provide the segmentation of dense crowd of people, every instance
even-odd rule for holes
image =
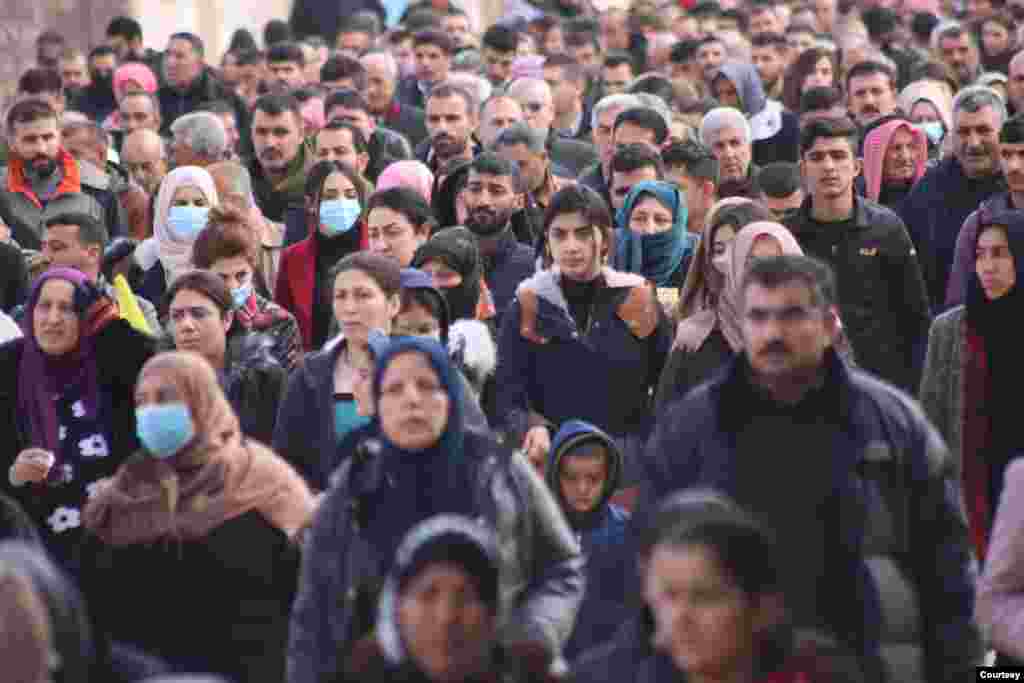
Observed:
[[[230,683],[433,682],[962,683],[981,665],[1024,665],[1024,443],[1014,415],[1024,367],[1012,334],[1024,287],[1024,8],[1023,0],[635,0],[623,6],[590,0],[505,0],[492,26],[472,0],[296,0],[290,19],[270,21],[259,38],[240,28],[223,55],[210,55],[195,32],[175,32],[165,45],[147,45],[137,19],[116,17],[98,46],[46,30],[3,115],[0,154],[0,613],[1,678],[16,683],[223,681]]]

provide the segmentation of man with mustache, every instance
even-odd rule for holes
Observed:
[[[474,136],[478,123],[478,106],[473,95],[463,87],[449,84],[441,84],[431,91],[426,104],[426,125],[430,137],[416,147],[415,157],[429,166],[435,174],[439,169],[450,167],[451,162],[457,160],[470,160],[481,148]]]
[[[313,150],[303,141],[303,124],[298,101],[290,95],[278,94],[269,94],[260,97],[253,106],[252,137],[255,154],[247,167],[251,175],[257,204],[267,219],[276,222],[283,222],[286,207],[304,205],[305,168],[313,162]]]
[[[113,74],[118,65],[117,55],[114,49],[106,44],[95,47],[90,53],[88,58],[90,79],[90,84],[81,90],[71,103],[71,108],[82,112],[98,123],[102,123],[117,107],[113,84]]]
[[[965,86],[973,82],[981,72],[980,52],[976,41],[970,30],[959,22],[951,21],[937,27],[932,33],[932,46],[938,60],[946,64],[955,73],[960,85]]]
[[[43,226],[48,219],[62,213],[84,213],[102,223],[110,235],[124,235],[117,199],[109,189],[109,178],[93,165],[77,161],[63,146],[57,113],[49,103],[40,99],[27,99],[16,102],[6,114],[6,132],[10,147],[9,165],[0,170],[0,219],[9,226],[13,239],[23,248],[40,250],[42,242]]]
[[[848,110],[858,124],[863,127],[880,117],[893,113],[897,107],[896,75],[887,65],[874,61],[864,61],[851,68],[846,79],[846,88],[848,95]]]
[[[917,390],[930,321],[928,300],[915,250],[903,222],[890,210],[855,193],[854,182],[861,171],[861,163],[857,156],[858,130],[850,119],[815,120],[802,131],[800,170],[808,195],[797,213],[784,220],[806,253],[824,261],[834,268],[839,285],[839,308],[858,366],[911,393]]]
[[[484,263],[484,278],[494,300],[497,326],[499,330],[501,317],[514,297],[519,284],[535,272],[534,253],[532,248],[518,241],[513,231],[511,219],[515,213],[523,208],[524,184],[516,164],[491,152],[485,152],[478,155],[471,163],[463,195],[467,211],[466,227],[477,236],[481,255]]]
[[[1006,109],[1001,96],[987,87],[971,86],[960,91],[953,102],[953,153],[928,170],[905,199],[900,212],[918,252],[932,304],[938,311],[946,299],[948,280],[953,261],[957,236],[966,218],[983,202],[1004,189],[999,159],[999,132],[1006,118]]]
[[[964,681],[984,651],[972,616],[973,592],[966,527],[943,464],[950,458],[941,437],[910,397],[841,360],[835,350],[837,292],[850,287],[825,264],[802,255],[754,259],[738,289],[743,350],[717,377],[662,411],[645,453],[646,490],[635,520],[649,515],[646,503],[683,489],[712,488],[734,500],[774,533],[780,546],[788,624],[797,630],[813,629],[857,653],[866,681]],[[837,143],[803,152],[803,165],[852,166],[856,129],[850,124],[852,139],[816,137]],[[895,626],[881,615],[899,614],[901,623],[920,624],[920,628]],[[847,150],[842,160],[831,158],[842,144]],[[873,227],[853,231],[853,241]],[[831,124],[815,121],[811,129]]]

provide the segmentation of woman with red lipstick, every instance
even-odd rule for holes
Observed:
[[[1004,471],[1009,461],[1021,451],[1024,441],[1019,428],[1017,396],[1024,374],[1024,361],[1010,324],[1020,316],[1024,300],[1018,285],[1024,260],[1024,216],[1019,212],[983,213],[974,248],[975,268],[967,287],[966,303],[947,312],[933,321],[920,397],[925,411],[943,435],[955,460],[953,470],[961,473],[961,485],[972,540],[978,560],[985,558],[994,513],[1004,483]]]

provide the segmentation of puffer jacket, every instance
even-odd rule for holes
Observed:
[[[473,494],[478,516],[496,528],[502,565],[500,574],[501,618],[505,642],[528,640],[542,643],[553,653],[559,652],[571,633],[584,586],[583,563],[579,547],[553,497],[523,457],[503,449],[494,439],[466,430],[463,454],[473,469],[470,479],[478,484]],[[383,574],[371,542],[360,533],[359,516],[352,513],[353,491],[370,492],[381,486],[372,457],[356,466],[353,457],[343,463],[335,486],[325,495],[306,539],[299,592],[293,608],[288,659],[288,683],[314,683],[338,679],[345,652],[373,626],[366,619],[373,610],[373,596],[358,588],[379,584]]]
[[[834,540],[827,548],[831,568],[821,592],[834,598],[833,612],[845,611],[846,626],[855,630],[843,638],[869,662],[885,661],[892,683],[950,683],[967,680],[981,653],[979,634],[972,619],[973,581],[965,521],[951,479],[951,464],[944,442],[912,399],[866,373],[846,366],[834,352],[828,352],[826,384],[838,388],[840,414],[845,417],[830,453],[835,473],[837,507]],[[741,357],[711,380],[668,408],[660,418],[645,455],[645,502],[659,500],[670,492],[689,487],[708,487],[734,496],[738,455],[732,447],[735,433],[747,419],[743,397],[750,393],[745,357]]]

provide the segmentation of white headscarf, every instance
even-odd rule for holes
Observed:
[[[175,169],[168,174],[161,183],[155,206],[154,225],[154,237],[158,245],[158,258],[164,268],[167,282],[172,282],[179,273],[191,267],[193,240],[183,241],[168,229],[167,222],[172,200],[180,187],[190,185],[197,187],[203,194],[211,208],[219,203],[218,194],[212,176],[204,169],[193,166],[183,166]]]

